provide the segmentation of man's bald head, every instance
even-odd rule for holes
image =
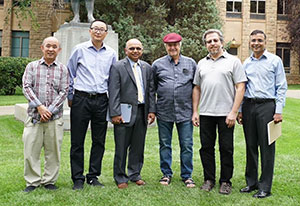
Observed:
[[[143,52],[143,47],[141,42],[137,39],[131,39],[127,41],[126,44],[125,52],[129,59],[130,58],[132,61],[137,62],[140,57],[142,56]]]

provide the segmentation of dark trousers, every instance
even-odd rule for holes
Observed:
[[[215,156],[216,129],[218,129],[219,145],[221,168],[221,172],[219,182],[226,182],[231,184],[230,179],[232,178],[233,172],[233,135],[234,127],[228,128],[225,122],[226,117],[222,116],[221,117],[209,116],[200,115],[200,131],[201,149],[199,150],[202,163],[204,171],[204,180],[210,180],[215,182],[215,173],[216,169]]]
[[[87,180],[95,178],[101,174],[101,168],[102,160],[104,152],[105,140],[107,128],[106,113],[107,113],[108,99],[106,95],[104,94],[100,96],[92,97],[85,97],[75,94],[73,98],[71,110],[71,149],[70,153],[71,169],[72,181],[81,180],[86,180],[83,174],[84,168],[84,146],[85,138],[89,122],[91,121],[91,127],[92,145],[90,153],[90,157],[89,172],[86,176]]]
[[[131,127],[127,127],[123,125],[114,125],[115,152],[114,161],[114,168],[113,173],[115,181],[118,184],[130,181],[134,182],[141,179],[141,175],[140,175],[142,168],[144,160],[144,152],[145,138],[147,126],[144,119],[144,107],[142,104],[138,109],[135,123]],[[125,171],[126,165],[127,153],[128,151],[128,167],[127,165],[128,176]]]
[[[273,175],[274,166],[275,148],[275,142],[269,146],[268,144],[267,123],[273,120],[273,116],[275,111],[275,102],[253,103],[248,101],[244,101],[242,109],[243,119],[243,125],[246,143],[246,151],[247,155],[246,162],[246,173],[245,173],[247,185],[251,186],[258,185],[259,190],[270,192],[271,190]],[[261,176],[258,182],[258,147],[260,147],[261,161]]]

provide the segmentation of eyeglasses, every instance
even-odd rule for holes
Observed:
[[[252,39],[251,42],[253,43],[257,42],[261,43],[265,41],[262,39]]]
[[[132,47],[128,48],[130,51],[135,51],[133,50],[141,51],[143,49],[140,47]]]
[[[98,32],[101,33],[107,32],[107,30],[103,28],[94,27],[90,29],[92,30],[92,31],[96,33]]]
[[[207,44],[211,44],[212,42],[216,43],[219,42],[219,39],[214,39],[206,41]]]

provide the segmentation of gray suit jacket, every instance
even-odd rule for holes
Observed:
[[[109,93],[109,108],[110,116],[112,117],[121,115],[120,103],[132,104],[132,111],[130,123],[124,124],[124,126],[132,126],[135,122],[137,113],[138,105],[138,95],[136,83],[134,75],[128,59],[125,58],[112,65],[110,72],[108,91]],[[149,112],[155,113],[155,100],[154,85],[152,69],[150,65],[144,61],[139,60],[141,63],[140,68],[141,66],[145,95],[145,106],[144,108],[145,124],[147,124],[147,117]]]

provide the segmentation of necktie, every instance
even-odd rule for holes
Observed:
[[[142,92],[141,82],[138,74],[137,67],[137,63],[135,63],[133,68],[133,72],[136,80],[136,82],[138,93],[138,100],[140,103],[144,102],[144,98]]]

